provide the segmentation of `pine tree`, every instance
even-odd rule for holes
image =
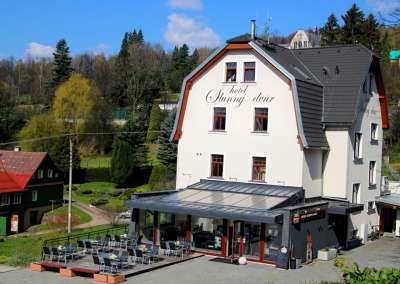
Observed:
[[[161,124],[161,132],[159,138],[159,143],[160,145],[157,153],[157,157],[161,164],[165,165],[170,172],[176,172],[177,148],[177,144],[171,141],[170,142],[170,138],[174,125],[176,111],[171,111],[166,117]]]
[[[342,18],[344,22],[344,24],[341,30],[342,31],[341,35],[342,43],[350,44],[354,44],[358,42],[362,42],[364,35],[363,33],[364,29],[364,13],[360,10],[356,4],[353,4],[352,6],[346,13]]]
[[[68,80],[73,70],[71,66],[72,59],[69,53],[69,48],[65,40],[61,39],[57,43],[55,52],[53,53],[54,57],[53,69],[52,76],[52,83],[53,91],[59,85],[64,82]]]
[[[146,141],[149,143],[153,142],[158,138],[160,129],[161,115],[161,110],[157,103],[153,103],[153,104],[150,115],[149,127],[148,128]]]
[[[111,180],[116,183],[120,185],[126,184],[133,174],[134,169],[133,154],[133,150],[130,143],[118,137],[114,142],[113,147],[110,172]]]
[[[379,29],[379,25],[374,15],[373,14],[369,14],[365,22],[363,27],[364,33],[364,39],[363,44],[364,44],[370,49],[376,52],[380,52],[382,48],[380,31]]]
[[[338,24],[336,16],[332,13],[328,18],[326,24],[322,27],[321,32],[321,45],[324,46],[328,46],[336,44],[339,42],[340,28]]]

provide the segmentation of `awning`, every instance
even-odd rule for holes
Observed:
[[[392,193],[388,195],[385,195],[377,197],[376,202],[378,203],[390,205],[398,207],[400,207],[400,194],[394,193]]]
[[[282,223],[283,219],[283,213],[278,208],[291,198],[302,194],[302,188],[298,188],[247,183],[201,180],[200,182],[190,186],[184,190],[150,194],[139,194],[134,196],[133,199],[127,201],[126,205],[131,208],[144,209],[177,214],[193,215],[203,217],[246,221],[250,222],[273,223]]]

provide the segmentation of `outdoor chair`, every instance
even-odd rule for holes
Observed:
[[[171,252],[169,248],[169,246],[167,246],[167,243],[163,241],[160,243],[161,247],[162,253],[167,256],[169,256]]]
[[[110,260],[110,259],[105,257],[104,260],[104,266],[105,270],[103,271],[107,271],[111,273],[111,274],[116,273],[118,273],[118,263]]]
[[[131,263],[136,264],[136,255],[134,249],[128,247],[127,250],[129,256],[131,261]]]
[[[170,248],[171,253],[177,257],[179,257],[183,258],[183,249],[181,248],[177,248],[174,242],[167,242],[168,246],[169,244],[169,250]]]
[[[81,256],[84,256],[86,254],[86,250],[84,242],[81,240],[77,240],[77,245],[79,250],[81,254]]]
[[[153,245],[152,249],[151,250],[151,255],[153,261],[154,259],[157,263],[159,261],[159,257],[160,247],[157,245]]]
[[[51,253],[53,257],[53,259],[55,258],[59,263],[61,259],[62,260],[63,260],[65,264],[67,262],[66,255],[66,254],[59,251],[58,249],[53,247],[52,249],[51,247]]]
[[[43,247],[43,253],[42,260],[45,260],[47,255],[48,259],[52,261],[53,260],[53,256],[52,255],[49,247]]]
[[[119,254],[120,264],[122,269],[130,267],[129,266],[129,256],[128,251],[124,250],[121,250]]]
[[[121,239],[119,235],[114,235],[114,246],[117,247],[121,247]]]
[[[141,261],[142,264],[145,264],[146,261],[149,265],[151,262],[151,260],[149,255],[143,253],[143,251],[139,249],[135,249],[134,252],[135,252],[135,256],[136,262],[139,261]]]
[[[93,249],[92,245],[90,241],[85,241],[84,243],[86,250],[86,252],[91,254],[93,253]]]
[[[97,265],[100,271],[104,271],[105,269],[104,262],[101,261],[99,257],[100,256],[94,255],[92,255],[94,264]]]

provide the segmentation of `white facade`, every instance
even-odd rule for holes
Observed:
[[[364,240],[372,226],[378,225],[378,215],[374,203],[375,197],[380,195],[382,142],[382,125],[380,103],[374,78],[366,78],[367,82],[372,82],[371,88],[360,97],[356,119],[351,129],[326,129],[325,133],[329,146],[329,150],[315,149],[304,149],[298,139],[299,132],[292,89],[290,81],[263,57],[253,50],[233,50],[228,52],[192,83],[189,93],[178,146],[177,175],[176,188],[182,189],[203,179],[211,179],[211,154],[223,155],[223,175],[220,179],[227,181],[252,182],[252,157],[266,157],[266,169],[265,182],[269,184],[304,187],[306,198],[315,197],[337,198],[347,201],[364,205],[364,211],[351,214],[349,220],[349,238],[356,235]],[[268,108],[268,133],[253,132],[255,107]],[[226,107],[226,126],[224,131],[213,131],[213,112],[215,107]],[[237,66],[236,83],[225,83],[226,62],[236,62]],[[244,82],[244,62],[255,62],[255,82]],[[361,133],[361,159],[354,159],[355,133]],[[371,160],[375,162],[374,186],[369,185],[369,168]],[[371,141],[371,123],[377,124],[377,141]],[[353,184],[359,184],[359,190],[355,201],[353,197]],[[373,202],[371,207],[368,202]]]

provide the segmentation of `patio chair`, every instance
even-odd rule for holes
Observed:
[[[111,273],[111,274],[116,273],[118,273],[118,263],[110,260],[110,259],[105,257],[104,260],[104,266],[105,270],[103,271],[107,271]]]
[[[85,241],[84,243],[86,250],[86,252],[91,254],[93,253],[93,249],[92,245],[90,241]]]
[[[136,255],[134,249],[128,247],[127,250],[129,256],[131,261],[131,263],[136,264]]]
[[[129,256],[128,251],[124,250],[121,250],[119,254],[119,258],[121,267],[122,269],[130,267],[129,266]]]
[[[117,247],[121,247],[121,239],[119,235],[114,235],[114,246]]]
[[[149,265],[151,262],[151,260],[149,255],[143,253],[143,251],[139,249],[135,249],[134,252],[135,252],[135,256],[136,262],[139,261],[141,261],[142,264],[145,264],[146,261]]]
[[[56,248],[52,247],[54,248],[51,248],[51,253],[53,257],[53,258],[57,259],[57,260],[59,263],[61,259],[62,261],[63,259],[64,263],[67,263],[66,254],[60,251]]]
[[[154,244],[151,250],[151,255],[153,261],[154,259],[157,263],[159,261],[159,257],[160,247],[161,246],[155,245]]]
[[[43,247],[42,261],[43,260],[45,260],[47,255],[48,259],[52,261],[53,260],[53,256],[52,255],[49,247]]]
[[[183,258],[183,249],[181,248],[176,247],[175,243],[173,242],[167,242],[167,243],[169,246],[171,253],[177,257],[179,256],[179,257]]]
[[[104,271],[105,269],[104,262],[100,260],[99,256],[97,255],[92,255],[93,261],[95,265],[98,265],[99,271]]]
[[[77,240],[77,246],[79,250],[79,251],[81,254],[81,256],[85,256],[86,252],[86,250],[84,242],[81,240]]]
[[[160,244],[161,250],[164,255],[169,256],[171,252],[169,248],[169,245],[167,248],[167,243],[163,241]]]

